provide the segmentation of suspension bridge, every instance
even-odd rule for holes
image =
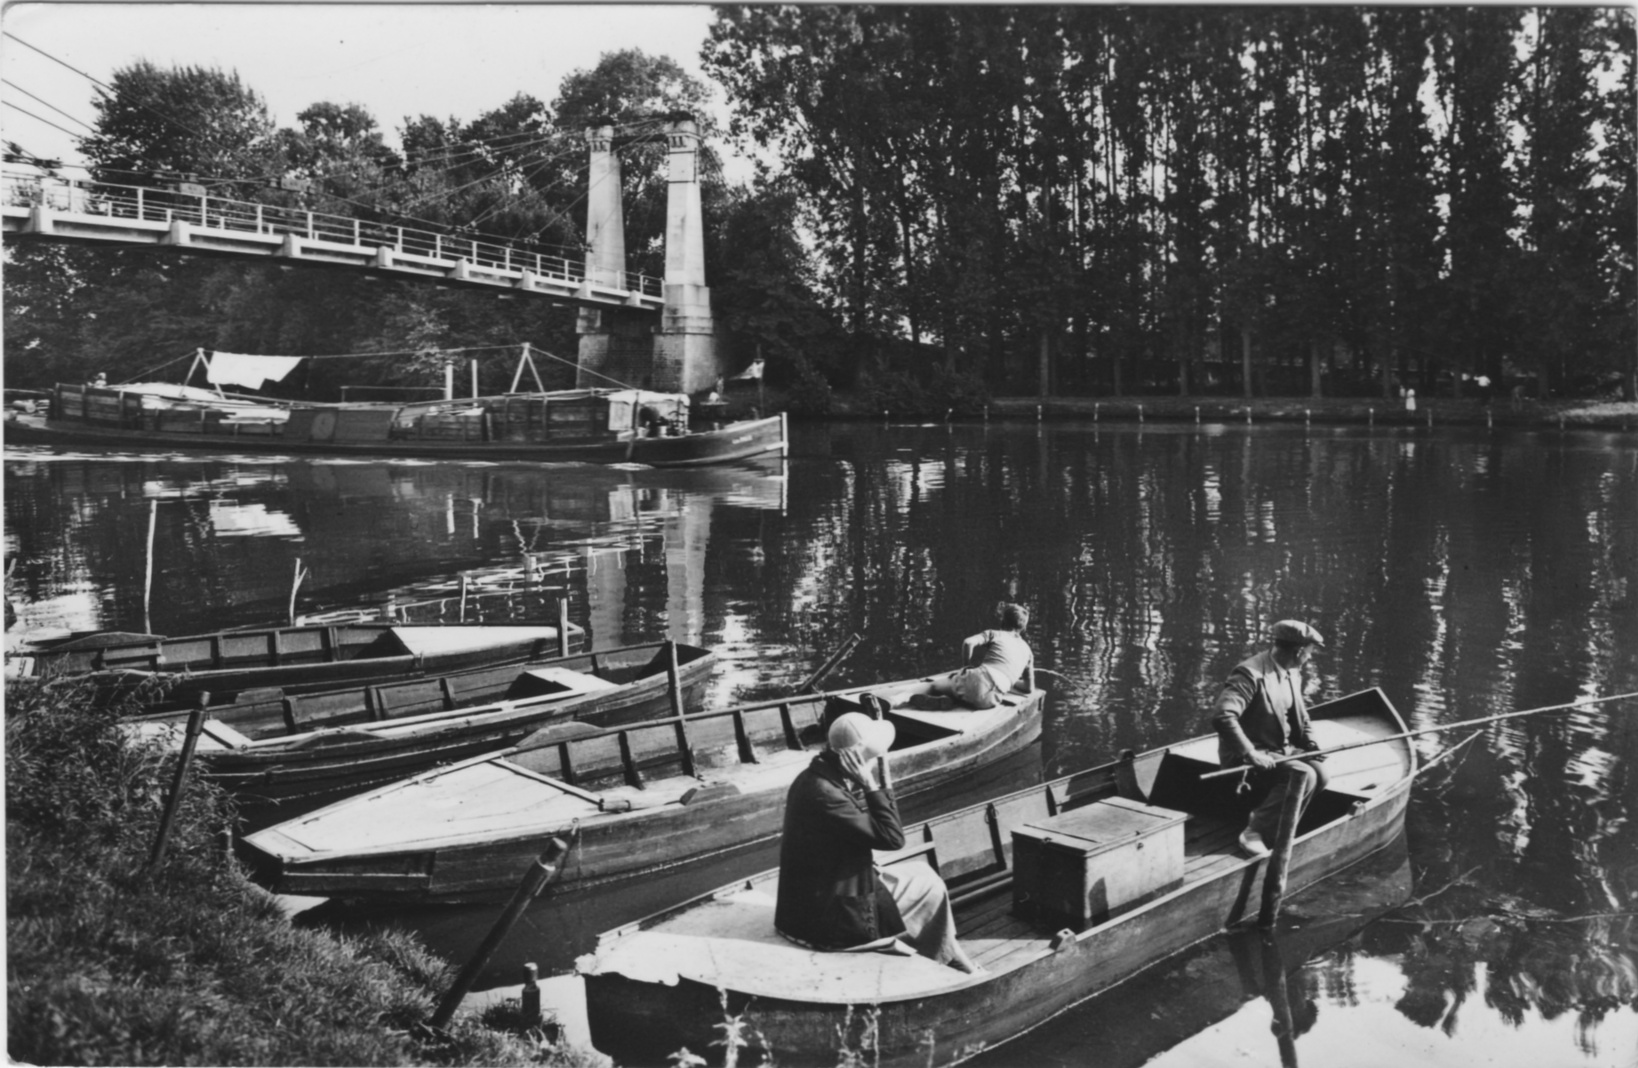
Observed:
[[[609,376],[662,389],[695,392],[708,388],[720,374],[709,291],[705,281],[697,159],[700,135],[693,120],[674,120],[666,126],[669,168],[665,275],[661,279],[626,270],[618,139],[613,126],[588,130],[587,244],[583,254],[455,231],[444,231],[221,196],[200,182],[113,183],[63,177],[31,167],[8,164],[0,169],[0,231],[7,240],[68,242],[103,247],[158,247],[182,253],[269,260],[288,266],[308,265],[549,300],[578,308],[579,364],[584,386]]]

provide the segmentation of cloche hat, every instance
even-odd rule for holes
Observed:
[[[831,749],[840,751],[861,744],[868,760],[884,755],[890,750],[897,733],[892,723],[886,720],[878,720],[857,712],[848,712],[836,718],[829,728],[828,743]]]

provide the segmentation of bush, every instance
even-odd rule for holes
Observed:
[[[274,898],[248,881],[240,867],[216,843],[233,816],[232,805],[218,790],[194,777],[176,817],[165,862],[159,871],[144,872],[174,770],[171,755],[128,740],[118,723],[121,708],[99,708],[86,691],[12,682],[6,687],[6,761],[8,1052],[13,1060],[41,1064],[558,1064],[557,1051],[482,1027],[465,1016],[445,1035],[431,1035],[419,1026],[451,979],[452,969],[409,936],[396,932],[353,938],[293,928]]]

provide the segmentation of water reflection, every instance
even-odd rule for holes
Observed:
[[[760,698],[796,684],[852,631],[865,637],[832,680],[860,684],[949,663],[962,637],[987,624],[997,599],[1023,600],[1034,608],[1030,637],[1040,664],[1056,673],[1041,754],[1049,775],[1202,731],[1215,689],[1273,617],[1311,618],[1329,639],[1309,682],[1315,699],[1380,685],[1416,728],[1638,688],[1638,446],[1626,435],[1210,426],[1018,425],[898,427],[861,423],[797,430],[789,472],[653,472],[597,468],[201,459],[53,459],[7,453],[5,530],[22,630],[140,622],[149,501],[158,500],[152,613],[156,630],[258,623],[285,613],[295,558],[314,571],[299,600],[305,613],[423,601],[457,613],[464,574],[468,614],[497,619],[547,613],[562,593],[599,645],[672,637],[715,646],[726,664],[711,698]],[[1468,1052],[1438,1029],[1454,1015],[1458,1034],[1498,1043],[1485,1052],[1544,1051],[1537,1063],[1581,1062],[1633,1036],[1634,903],[1638,901],[1638,708],[1629,703],[1495,724],[1436,788],[1419,784],[1407,820],[1418,893],[1445,887],[1415,918],[1428,926],[1414,943],[1401,923],[1373,923],[1359,941],[1384,951],[1359,957],[1310,1031],[1298,1037],[1298,1055],[1331,1027],[1378,1029],[1431,1063],[1468,1064]],[[1265,1014],[1256,1057],[1271,1057]],[[1455,739],[1426,738],[1424,756]],[[1178,997],[1210,997],[1199,983]]]

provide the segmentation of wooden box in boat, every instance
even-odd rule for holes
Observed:
[[[276,892],[367,899],[462,901],[506,898],[554,835],[574,839],[572,856],[557,878],[559,890],[586,889],[640,877],[654,878],[679,865],[768,843],[780,832],[784,799],[790,784],[821,748],[827,701],[852,706],[863,689],[729,708],[601,730],[572,722],[549,727],[508,752],[467,761],[355,797],[246,837],[240,848],[259,879]],[[933,677],[866,687],[889,704],[898,737],[889,759],[900,799],[923,794],[1022,749],[1040,736],[1042,693],[1010,694],[993,710],[920,711],[906,707],[912,695],[928,692]]]
[[[1266,862],[1239,855],[1235,844],[1246,814],[1231,777],[1201,781],[1201,774],[1217,768],[1216,737],[1205,737],[1097,767],[906,828],[908,846],[882,863],[932,863],[950,887],[962,943],[985,972],[971,976],[923,958],[881,953],[820,953],[786,942],[772,930],[778,871],[765,873],[604,934],[596,951],[581,960],[592,1039],[599,1049],[625,1062],[655,1063],[684,1046],[697,1052],[719,1036],[724,1013],[744,1016],[741,1032],[762,1048],[740,1051],[784,1065],[839,1063],[843,1044],[874,1065],[954,1064],[1009,1039],[1195,942],[1256,917]],[[1080,933],[1061,932],[1012,911],[1013,829],[1115,797],[1186,812],[1184,884]],[[1416,762],[1402,723],[1386,697],[1374,688],[1313,708],[1316,737],[1325,747],[1376,738],[1385,740],[1330,757],[1331,785],[1310,804],[1292,849],[1288,888],[1294,893],[1386,847],[1401,831]]]
[[[1113,796],[1043,820],[1027,823],[1013,829],[1013,909],[1042,923],[1082,930],[1181,885],[1184,872],[1184,813]]]
[[[243,808],[276,808],[283,819],[430,767],[504,749],[549,722],[568,718],[605,727],[650,718],[670,709],[670,643],[656,642],[517,664],[490,665],[458,673],[304,694],[265,690],[242,693],[236,703],[212,705],[197,750],[205,775],[237,795]],[[692,703],[714,667],[716,654],[699,646],[677,645],[675,649],[681,703]],[[141,736],[177,735],[189,716],[175,711],[129,719],[128,727]],[[272,813],[257,811],[258,823]]]
[[[337,626],[298,626],[228,631],[181,637],[92,635],[17,659],[8,669],[19,676],[46,679],[82,678],[105,690],[183,706],[193,703],[201,693],[221,696],[255,688],[279,687],[289,695],[366,682],[381,682],[501,663],[517,663],[549,656],[560,648],[557,626],[516,625],[357,623]],[[584,638],[583,628],[569,623],[570,649]]]

